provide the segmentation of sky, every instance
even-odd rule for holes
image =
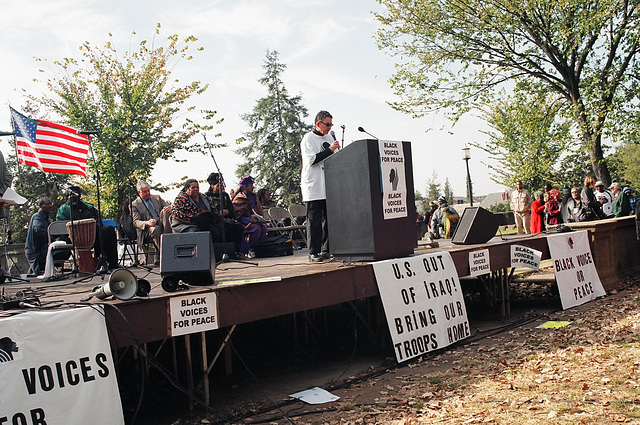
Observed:
[[[435,174],[442,184],[447,177],[456,196],[466,196],[466,169],[461,150],[468,143],[486,141],[486,124],[473,115],[464,116],[454,127],[438,113],[417,120],[392,109],[387,102],[397,100],[388,81],[398,60],[377,48],[373,35],[378,27],[373,12],[383,12],[383,7],[373,0],[270,0],[188,0],[180,2],[161,0],[98,1],[86,0],[25,0],[21,2],[4,2],[0,19],[3,64],[0,68],[0,101],[5,107],[4,119],[0,113],[0,131],[11,131],[9,105],[20,111],[25,102],[24,92],[37,96],[49,93],[42,80],[52,75],[53,65],[44,66],[34,58],[44,59],[50,64],[65,57],[81,58],[79,48],[86,40],[93,46],[102,47],[112,34],[111,40],[118,52],[135,51],[142,40],[152,40],[157,23],[163,26],[154,43],[162,43],[167,36],[176,33],[182,38],[192,35],[199,39],[194,45],[203,47],[204,51],[194,53],[194,60],[178,62],[172,73],[182,85],[195,80],[210,84],[204,95],[194,96],[188,103],[199,109],[214,109],[224,122],[208,135],[209,142],[228,143],[228,147],[213,150],[213,156],[229,187],[237,184],[236,167],[243,160],[235,152],[235,141],[250,129],[240,116],[251,112],[257,101],[268,93],[258,81],[264,74],[263,66],[267,50],[279,52],[279,61],[287,66],[282,78],[290,96],[300,95],[309,113],[307,120],[311,125],[318,110],[331,111],[337,137],[342,138],[341,124],[345,126],[344,145],[369,136],[356,130],[359,126],[380,139],[410,141],[412,146],[415,189],[425,194],[428,180]],[[210,154],[190,154],[179,151],[176,156],[188,162],[159,161],[150,180],[154,183],[168,184],[186,177],[202,180],[216,168]],[[469,165],[474,195],[483,195],[505,189],[490,180],[486,153],[472,147]],[[11,138],[3,137],[0,141],[0,150],[6,154],[13,149]],[[177,192],[169,191],[163,197],[171,201]],[[220,131],[221,138],[212,137]]]

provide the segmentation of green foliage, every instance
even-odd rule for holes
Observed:
[[[640,144],[629,144],[624,146],[618,150],[615,156],[619,165],[619,166],[615,168],[619,170],[619,174],[616,181],[633,188],[636,193],[640,188]]]
[[[637,121],[638,88],[639,18],[640,9],[637,1],[623,2],[616,0],[569,0],[560,2],[505,0],[379,0],[387,12],[376,15],[382,27],[376,33],[379,47],[402,59],[390,81],[400,101],[391,104],[397,109],[419,117],[435,110],[451,111],[449,116],[454,121],[471,109],[486,106],[495,101],[495,91],[521,81],[531,81],[540,90],[555,94],[566,109],[580,135],[579,147],[588,151],[590,163],[597,178],[608,184],[610,176],[604,157],[602,142],[603,136],[616,134],[617,127],[633,128],[628,112],[633,111]]]
[[[449,205],[453,205],[454,203],[454,194],[447,176],[445,180],[444,187],[443,186],[444,195]]]
[[[301,96],[290,97],[281,78],[286,66],[278,61],[278,51],[267,51],[263,67],[265,74],[259,81],[267,90],[268,96],[258,100],[251,113],[242,116],[252,129],[243,136],[247,144],[236,151],[246,159],[238,168],[236,172],[238,177],[252,175],[256,181],[256,187],[268,188],[279,204],[285,206],[301,202],[300,183],[301,159],[300,142],[305,133],[313,129],[303,121],[308,115],[307,109],[302,104]]]
[[[196,123],[183,113],[194,110],[185,104],[190,97],[206,90],[207,86],[197,81],[181,86],[171,76],[172,70],[180,61],[193,59],[188,48],[198,39],[190,36],[182,40],[176,34],[168,36],[163,45],[141,41],[137,51],[117,52],[110,40],[101,48],[97,48],[86,42],[80,46],[81,59],[67,58],[55,62],[46,83],[53,95],[33,100],[59,116],[69,125],[80,129],[101,130],[100,135],[92,139],[91,143],[94,156],[89,155],[88,170],[93,183],[86,186],[95,188],[98,175],[94,172],[96,163],[100,179],[103,218],[117,218],[121,205],[129,191],[128,182],[132,176],[148,180],[158,159],[171,159],[177,149],[201,150],[200,146],[189,141],[198,133],[212,129],[213,125]],[[202,111],[204,121],[213,120],[215,111]]]
[[[31,216],[39,210],[38,203],[41,198],[49,198],[53,203],[53,207],[51,217],[53,218],[59,206],[66,202],[64,190],[69,184],[69,176],[63,174],[45,173],[34,167],[18,164],[17,160],[14,153],[6,159],[8,168],[14,177],[12,187],[16,192],[27,199],[27,203],[23,205],[17,205],[9,207],[10,211],[12,238],[16,243],[25,243],[27,231]]]
[[[494,182],[509,187],[514,187],[517,180],[522,180],[525,187],[539,189],[547,182],[556,183],[551,181],[554,168],[559,162],[562,154],[571,143],[570,123],[560,118],[561,103],[547,93],[516,90],[513,96],[497,99],[493,105],[488,106],[483,116],[493,130],[486,132],[490,139],[486,144],[472,143],[472,145],[488,153],[491,160],[498,164],[486,164],[490,171],[490,177]]]
[[[427,202],[436,201],[438,197],[442,195],[442,190],[441,183],[439,182],[437,174],[433,172],[432,176],[427,182],[427,186],[426,190],[427,196]]]

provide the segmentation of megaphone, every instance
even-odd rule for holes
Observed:
[[[134,274],[130,271],[126,269],[117,269],[110,274],[108,283],[94,288],[90,295],[91,296],[95,296],[100,299],[104,299],[112,295],[121,300],[128,300],[134,297],[138,291],[138,283]]]

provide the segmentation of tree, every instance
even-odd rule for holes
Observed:
[[[487,152],[492,160],[498,165],[486,164],[490,170],[490,177],[494,182],[509,187],[514,187],[517,180],[522,180],[525,187],[537,189],[543,187],[546,182],[559,183],[551,181],[555,166],[560,162],[561,154],[566,151],[571,139],[570,124],[565,120],[557,118],[560,105],[552,96],[539,92],[532,94],[526,91],[516,89],[513,96],[497,99],[484,113],[484,117],[493,130],[488,132],[489,140],[486,144],[472,143],[472,145]]]
[[[149,47],[146,39],[141,42],[137,51],[119,54],[109,40],[102,49],[94,47],[87,41],[80,48],[82,59],[65,58],[50,67],[52,74],[45,82],[53,95],[32,99],[57,115],[71,127],[88,130],[100,130],[100,134],[91,141],[95,159],[89,154],[88,169],[94,182],[86,187],[96,187],[94,170],[96,166],[101,180],[102,209],[104,217],[117,217],[122,203],[129,191],[127,185],[133,175],[144,180],[149,177],[158,159],[172,159],[177,149],[193,150],[197,145],[190,143],[191,138],[199,132],[211,129],[211,125],[199,124],[187,117],[182,118],[182,124],[176,124],[180,115],[194,109],[184,104],[192,95],[201,93],[208,87],[197,81],[177,87],[177,80],[171,78],[172,70],[181,60],[192,60],[188,47],[198,39],[190,36],[181,41],[176,34],[167,37],[165,45]],[[215,115],[215,111],[202,111],[205,120],[210,120]],[[156,35],[160,32],[157,26]]]
[[[427,182],[427,186],[426,190],[427,196],[429,202],[436,201],[438,197],[442,195],[442,190],[441,185],[438,179],[437,173],[434,171],[431,178]]]
[[[301,202],[300,183],[301,160],[300,143],[302,136],[313,128],[304,122],[304,118],[308,116],[307,108],[302,105],[301,95],[290,97],[281,78],[286,66],[278,61],[278,51],[267,51],[263,67],[265,74],[259,81],[267,90],[268,96],[258,100],[251,113],[242,116],[252,129],[243,136],[248,144],[238,149],[238,153],[247,159],[237,169],[237,177],[252,174],[256,180],[256,186],[267,187],[283,206]]]
[[[614,125],[623,125],[624,110],[637,109],[639,77],[637,69],[640,4],[636,1],[600,0],[568,0],[564,2],[505,0],[379,0],[388,10],[376,16],[382,25],[377,34],[378,46],[404,58],[391,80],[391,85],[402,100],[391,105],[397,109],[419,117],[433,110],[450,108],[454,121],[471,108],[493,103],[495,90],[514,82],[530,80],[532,90],[558,94],[581,137],[581,146],[588,151],[592,168],[598,179],[608,183],[611,177],[604,158],[602,139]]]
[[[446,200],[449,205],[453,205],[454,203],[454,195],[449,181],[447,176],[447,178],[445,178],[445,181],[443,189],[444,193],[444,196]]]

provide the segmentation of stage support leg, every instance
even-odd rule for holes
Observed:
[[[483,297],[486,303],[493,309],[499,310],[502,318],[510,317],[510,287],[515,269],[513,267],[509,272],[506,267],[503,269],[495,270],[490,273],[478,277],[478,278],[482,285],[483,293]]]
[[[232,359],[231,355],[229,342],[233,332],[235,331],[237,325],[233,325],[228,332],[219,349],[215,355],[211,362],[205,370],[205,374],[209,375],[214,365],[224,350],[225,354],[226,375],[229,376],[232,374]]]
[[[190,336],[188,333],[185,337],[185,345],[187,369],[187,387],[190,394],[193,394],[194,390],[193,375],[193,370],[191,349],[190,340]],[[189,398],[189,413],[192,417],[194,409],[194,404],[192,398]]]
[[[208,355],[207,357],[206,337],[206,333],[204,330],[201,334],[202,363],[204,399],[206,405],[209,406],[210,397],[209,388],[209,375],[207,367],[207,361]]]
[[[357,305],[352,302],[346,303],[352,308],[356,316],[356,319],[361,322],[366,329],[369,336],[370,341],[377,343],[378,339],[375,332],[371,327],[368,321],[358,310]]]

